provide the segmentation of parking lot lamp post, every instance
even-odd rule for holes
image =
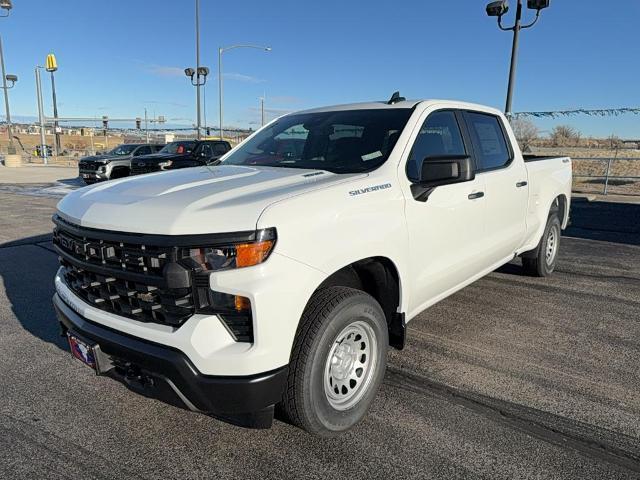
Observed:
[[[39,115],[40,131],[41,154],[43,161],[45,165],[48,163],[47,154],[45,134],[45,122],[43,105],[42,94],[42,87],[41,82],[40,69],[45,68],[41,66],[36,66],[35,69],[37,96],[38,111]]]
[[[8,89],[12,88],[17,81],[17,76],[13,75],[7,75],[5,71],[5,67],[3,49],[2,40],[0,36],[0,60],[2,79],[2,87],[4,91],[4,96],[6,116],[7,132],[9,140],[8,151],[9,154],[15,154],[16,152],[13,142],[12,127],[8,94]],[[12,85],[7,85],[8,80]]]
[[[502,24],[502,16],[507,13],[509,9],[507,0],[500,0],[489,3],[486,8],[487,15],[491,17],[498,17],[498,27],[504,31],[513,31],[513,38],[507,96],[505,110],[506,116],[510,118],[512,114],[512,102],[516,71],[520,31],[532,27],[538,21],[541,10],[549,7],[550,0],[527,0],[527,5],[529,9],[536,10],[536,17],[532,22],[526,25],[522,25],[522,0],[517,0],[516,17],[514,27],[504,27]]]
[[[2,68],[2,78],[4,93],[6,115],[7,131],[9,138],[8,154],[15,154],[15,148],[13,144],[13,139],[9,107],[8,92],[8,88],[13,87],[8,87],[6,83],[7,80],[5,71],[4,58],[2,47],[1,38],[0,39],[0,61]],[[0,0],[0,9],[6,11],[6,14],[0,16],[1,17],[8,17],[12,8],[12,0]],[[17,81],[17,77],[13,76]]]
[[[219,47],[218,52],[218,70],[219,104],[219,132],[220,140],[223,140],[224,133],[223,124],[223,85],[222,62],[222,54],[226,51],[239,48],[250,48],[262,50],[268,52],[272,50],[271,47],[255,45],[246,45],[234,45],[227,47]]]
[[[61,146],[58,119],[57,99],[56,95],[55,80],[54,72],[58,69],[57,65],[57,61],[54,54],[49,54],[46,59],[46,69],[50,74],[51,78],[52,94],[53,109],[54,123],[54,129],[55,147],[56,155],[60,155],[61,151]]]

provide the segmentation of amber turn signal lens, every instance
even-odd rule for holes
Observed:
[[[242,244],[236,245],[236,268],[251,266],[261,263],[267,258],[274,244],[273,239],[259,242]]]
[[[249,299],[245,297],[241,296],[235,296],[235,310],[239,312],[244,311],[251,311],[251,303]]]

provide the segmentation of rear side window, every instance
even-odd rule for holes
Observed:
[[[473,143],[476,162],[479,171],[495,169],[503,167],[510,163],[512,157],[499,118],[493,115],[473,112],[466,112],[465,116],[470,134]]]
[[[230,150],[229,146],[227,144],[223,143],[216,143],[214,144],[213,145],[213,155],[221,155],[225,153]]]
[[[453,111],[438,111],[429,115],[423,124],[411,150],[407,166],[407,174],[410,179],[419,179],[423,161],[426,157],[459,156],[466,155],[466,152],[461,132],[455,115]]]

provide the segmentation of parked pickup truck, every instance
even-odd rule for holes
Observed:
[[[135,159],[132,163],[132,175],[135,175],[160,171],[214,164],[218,159],[231,150],[230,142],[217,140],[204,140],[200,141],[190,140],[173,142],[168,144],[156,154],[148,155]]]
[[[409,101],[394,95],[390,101],[327,107],[286,115],[266,125],[221,159],[221,164],[122,179],[72,192],[58,203],[53,239],[62,263],[55,279],[54,305],[73,354],[100,374],[119,379],[138,392],[245,426],[270,427],[276,406],[282,417],[314,434],[329,436],[345,430],[363,418],[384,377],[387,347],[404,348],[407,323],[427,308],[519,256],[527,273],[543,277],[555,270],[562,230],[568,223],[572,177],[570,158],[523,158],[506,118],[499,111],[479,105],[441,100]],[[282,143],[303,142],[302,148],[280,148]]]
[[[88,184],[111,179],[121,178],[129,175],[130,173],[132,159],[139,156],[146,155],[156,152],[163,148],[163,145],[145,144],[123,144],[116,147],[104,155],[96,155],[82,158],[79,162],[79,176]]]

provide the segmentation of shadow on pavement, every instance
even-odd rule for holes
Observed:
[[[622,203],[616,203],[601,201],[590,202],[582,199],[573,199],[571,208],[570,225],[563,234],[572,237],[636,245],[640,245],[640,204]]]
[[[0,291],[0,300],[3,304],[8,300],[11,311],[22,327],[33,335],[60,348],[66,349],[66,342],[60,335],[57,321],[51,301],[54,291],[54,277],[59,265],[57,255],[51,250],[50,235],[38,235],[0,244],[0,277],[4,286],[4,292]],[[6,308],[6,304],[1,306],[1,311]],[[6,296],[6,300],[2,300],[2,296]]]

